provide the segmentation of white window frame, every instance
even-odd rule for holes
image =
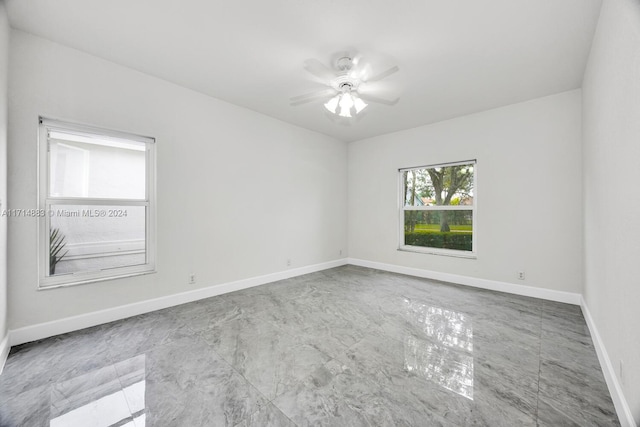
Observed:
[[[38,132],[38,208],[39,215],[38,226],[38,289],[41,290],[96,282],[153,273],[156,273],[156,159],[154,138],[44,118],[40,116]],[[50,215],[52,205],[67,205],[142,206],[146,208],[145,243],[146,263],[137,265],[49,276],[49,232],[51,224]],[[119,138],[145,143],[146,186],[144,199],[122,199],[79,197],[53,197],[49,195],[50,184],[49,179],[49,135],[50,131],[61,131],[80,135],[85,134],[92,136],[99,135],[107,138]]]
[[[399,183],[399,187],[398,208],[399,212],[398,245],[398,250],[401,251],[466,258],[477,259],[477,159],[459,161],[404,168],[398,169]],[[441,167],[457,166],[459,165],[472,165],[474,174],[473,193],[473,205],[469,205],[459,206],[455,205],[425,206],[405,206],[404,194],[404,172],[415,170],[427,169]],[[405,212],[411,210],[421,211],[434,210],[472,210],[472,251],[467,251],[452,249],[433,248],[427,247],[408,245],[404,245],[404,222]]]

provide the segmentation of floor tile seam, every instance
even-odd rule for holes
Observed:
[[[67,371],[60,374],[60,378],[53,378],[49,381],[45,383],[38,386],[27,388],[23,390],[18,393],[13,394],[7,401],[8,404],[14,401],[20,396],[25,393],[30,392],[39,388],[46,388],[50,394],[52,388],[61,381],[67,381],[62,379]],[[115,364],[113,357],[111,353],[108,349],[108,343],[107,345],[107,350],[106,354],[109,364],[114,370],[119,383],[122,390],[122,384],[119,377]],[[100,340],[106,343],[106,340],[100,336]],[[84,360],[89,360],[91,357],[85,357]],[[85,372],[84,374],[88,374],[94,371]]]
[[[578,325],[573,324],[569,325],[568,324],[559,322],[555,323],[547,322],[543,318],[542,330],[547,333],[552,334],[568,333],[574,335],[582,337],[591,337],[586,324]]]
[[[198,335],[197,337],[205,346],[209,347],[212,352],[219,357],[219,359],[237,374],[265,400],[266,404],[258,406],[258,409],[251,414],[249,416],[262,409],[267,406],[267,404],[271,403],[273,399],[269,399],[265,394],[248,379],[237,369],[218,352],[215,349],[215,348]],[[280,408],[278,408],[281,412]],[[287,415],[283,413],[285,416]]]
[[[282,409],[277,406],[274,402],[276,400],[284,394],[287,390],[286,389],[281,392],[276,394],[272,399],[268,399],[262,392],[260,392],[263,397],[271,404],[275,407],[281,412],[289,419],[290,419],[284,412]],[[297,385],[300,384],[304,384],[305,380],[312,375],[313,371],[311,371],[301,379],[297,378],[293,380],[293,384]],[[327,361],[321,364],[321,366],[326,368],[326,365],[333,360],[343,363],[325,353],[319,350],[316,350],[328,357]],[[297,426],[298,425],[291,420],[293,424]],[[254,386],[248,379],[247,381]],[[288,387],[291,388],[296,388],[294,387]]]
[[[124,395],[124,400],[125,400],[130,415],[133,417],[134,413],[132,409],[130,404],[129,399],[126,394],[124,394],[124,389],[125,387],[121,379],[121,375],[118,371],[118,370],[115,366],[115,361],[112,365],[116,374],[117,379],[120,386],[120,391],[122,391]],[[145,385],[146,383],[146,364],[145,366]],[[145,403],[144,413],[146,414],[146,405]],[[110,353],[108,357],[111,357]],[[145,397],[145,402],[146,400],[146,395]]]
[[[541,343],[543,350],[541,354],[543,361],[556,362],[562,363],[565,367],[579,359],[583,362],[597,367],[601,370],[599,361],[594,348],[581,348],[569,343],[556,342],[556,343],[543,340]],[[558,357],[558,352],[563,353]]]
[[[329,369],[327,365],[332,362],[337,362],[342,368],[346,368],[350,370],[354,368],[353,374],[359,377],[363,377],[363,372],[358,371],[358,368],[364,366],[356,361],[350,360],[352,364],[348,364],[336,358],[330,356],[329,355],[330,359],[321,365],[325,368]],[[305,380],[297,380],[298,382],[303,384]],[[380,385],[375,380],[374,383]],[[305,379],[309,377],[309,374]]]
[[[295,426],[298,427],[298,424],[292,421],[287,414],[273,402],[280,396],[284,393],[284,391],[280,393],[275,395],[272,399],[270,399],[250,381],[241,373],[238,370],[225,360],[226,363],[236,372],[252,387],[262,396],[267,403],[263,405],[258,407],[255,411],[243,419],[250,419],[251,415],[252,415],[267,407],[270,403],[272,405]],[[298,380],[295,381],[298,382]]]
[[[576,339],[584,338],[588,338],[592,343],[592,339],[587,330],[584,333],[569,329],[565,329],[561,330],[556,326],[551,327],[547,327],[543,325],[541,331],[547,335],[554,334],[558,337],[565,338],[569,338],[560,334],[562,333],[570,335],[576,335]]]
[[[478,399],[481,403],[483,400],[485,404],[490,404],[490,400],[497,400],[503,402],[503,404],[520,414],[526,418],[531,420],[537,424],[537,414],[533,415],[524,411],[523,409],[508,402],[504,402],[498,395],[493,395],[489,398],[486,396]],[[537,412],[537,406],[535,411]]]
[[[584,353],[592,355],[596,358],[596,349],[591,343],[574,340],[570,337],[564,336],[551,337],[545,334],[541,339],[541,341],[543,348],[546,352],[557,350],[561,348],[565,350],[573,351],[582,354]]]
[[[494,357],[478,356],[472,356],[474,364],[478,363],[478,375],[484,369],[489,369],[494,372],[499,373],[501,377],[510,380],[509,374],[498,369],[505,367],[508,369],[512,369],[517,379],[521,379],[526,376],[532,379],[534,384],[532,388],[534,394],[537,393],[538,382],[537,380],[539,367],[535,367],[535,370],[507,360],[498,360]],[[492,363],[499,366],[499,368],[495,368],[491,366],[484,366],[488,363]]]
[[[138,356],[138,355],[145,354],[149,352],[168,345],[173,343],[177,339],[170,339],[163,342],[155,342],[151,345],[144,348],[134,354],[130,357],[127,357],[127,359]],[[124,360],[115,361],[116,354],[113,353],[110,349],[111,346],[107,342],[107,353],[109,357],[115,366],[115,364],[121,362]]]
[[[611,398],[604,392],[599,392],[589,396],[589,405],[583,408],[579,403],[580,399],[576,399],[569,393],[562,393],[557,397],[552,396],[548,391],[549,390],[541,389],[541,399],[552,400],[561,403],[569,407],[579,408],[583,412],[598,416],[598,412],[592,409],[593,404],[602,403],[606,405],[611,403],[611,408],[615,414],[615,411]],[[588,393],[582,393],[582,395],[588,395]]]
[[[583,318],[569,319],[563,317],[555,316],[552,317],[544,314],[541,317],[543,321],[545,321],[554,326],[559,325],[568,326],[578,328],[586,328],[588,327],[585,320]]]
[[[8,403],[6,404],[10,404],[20,397],[22,395],[26,393],[31,392],[35,390],[41,388],[47,388],[50,394],[51,388],[55,383],[49,382],[33,387],[31,387],[27,388],[17,393],[13,393],[9,399],[2,401]]]
[[[570,304],[568,303],[564,303],[543,299],[543,309],[546,311],[560,311],[573,314],[582,314],[582,312],[579,305]]]
[[[574,368],[582,368],[586,366],[598,372],[587,371],[581,370],[581,372],[595,379],[602,380],[604,383],[604,376],[597,356],[595,354],[590,357],[592,358],[591,363],[583,359],[579,362],[575,362],[577,358],[569,361],[567,358],[559,358],[548,355],[541,356],[540,359],[541,364],[550,364],[557,368],[568,370],[574,370]],[[592,376],[596,374],[596,377]]]
[[[198,335],[207,330],[212,328],[204,327],[206,328],[199,328],[197,329],[191,326],[191,324],[187,322],[183,322],[183,324],[187,326],[185,327],[195,335]],[[228,320],[224,320],[225,324],[227,321]]]
[[[109,362],[108,366],[112,366],[117,375],[117,371],[115,368],[116,361],[112,353],[109,348],[109,344],[104,337],[101,336],[99,339],[105,345],[106,351],[105,350],[107,362]],[[71,367],[66,371],[60,374],[60,378],[52,379],[56,383],[61,381],[68,381],[66,380],[62,380],[64,374],[68,372],[74,368]],[[95,355],[90,355],[92,356],[86,356],[82,357],[77,361],[88,361],[94,359]],[[87,371],[80,375],[88,374],[98,369],[94,369],[91,371]]]
[[[168,337],[172,333],[177,331],[183,326],[190,330],[194,332],[190,327],[190,325],[182,319],[166,314],[168,315],[163,315],[163,318],[153,319],[146,320],[141,322],[141,324],[133,324],[127,328],[124,332],[128,331],[141,329],[141,327],[147,327],[148,330],[156,329],[156,324],[162,321],[171,320],[172,327],[166,329]],[[116,335],[120,334],[124,331],[116,331],[118,332],[111,331],[111,333],[104,331],[103,335],[105,336],[104,340],[108,346],[110,344],[109,339]],[[129,319],[123,319],[124,323]]]
[[[515,337],[508,334],[502,334],[495,336],[484,335],[479,333],[473,337],[474,349],[477,347],[481,349],[485,347],[487,353],[491,354],[492,352],[491,346],[496,343],[500,343],[506,348],[512,350],[516,349],[520,350],[531,349],[536,356],[539,349],[540,343],[540,337],[536,334],[528,334],[524,336],[520,335]]]
[[[540,362],[539,362],[538,374],[536,384],[537,388],[536,393],[536,403],[535,414],[530,414],[526,412],[520,408],[507,403],[510,406],[516,411],[535,422],[538,426],[538,415],[539,393],[539,389],[540,367]],[[516,386],[515,388],[509,391],[514,392],[516,396],[523,398],[524,394],[523,395],[524,390],[522,390],[520,386]],[[541,339],[538,339],[538,345],[540,346]],[[481,360],[484,357],[480,356]],[[538,359],[540,360],[540,356]]]
[[[371,336],[375,337],[377,334],[374,333],[367,329],[363,331],[364,336],[361,340],[357,341],[349,346],[348,346],[346,350],[350,350],[355,346],[361,343],[367,336],[371,337]],[[391,340],[403,346],[406,344],[403,340],[388,335],[383,333],[384,334],[378,335],[381,338]],[[410,335],[414,336],[413,334]]]
[[[272,405],[275,408],[287,419],[291,422],[293,426],[299,427],[299,425],[292,420],[283,410],[276,405],[273,401],[277,399],[283,393],[281,393],[270,400],[263,394],[258,389],[258,391],[267,402],[264,406],[259,407],[253,412],[245,417],[239,422],[235,424],[236,427],[240,425],[244,420],[250,420],[251,416],[266,408],[268,405]],[[250,383],[252,386],[254,385]]]
[[[299,425],[295,422],[279,407],[274,403],[273,402],[275,399],[281,395],[283,394],[281,392],[281,394],[275,397],[270,401],[269,400],[269,404],[273,405],[273,407],[277,409],[281,414],[291,422],[293,426],[299,427]]]
[[[563,409],[567,408],[575,410],[583,415],[587,415],[594,420],[599,419],[607,419],[606,415],[601,412],[591,410],[590,406],[584,407],[569,401],[563,400],[559,400],[551,397],[543,396],[542,399],[544,399],[546,404],[553,407],[552,404],[554,403],[559,404]],[[614,409],[612,404],[612,413],[613,419],[618,420],[617,414]],[[573,418],[563,412],[566,417],[574,420]]]
[[[229,366],[254,388],[259,391],[262,396],[270,403],[284,393],[284,392],[278,394],[273,397],[273,399],[269,399],[248,379],[234,367],[232,363],[215,350],[215,347],[207,342],[201,335],[206,329],[197,333],[196,334],[201,341],[205,344]],[[264,321],[277,327],[280,332],[294,340],[299,339],[299,338],[278,326],[278,324],[271,320],[265,319]],[[300,338],[300,343],[310,347],[322,354],[328,358],[327,362],[333,359],[333,357],[312,345],[311,343],[304,339]],[[300,379],[295,381],[300,382]],[[281,411],[283,411],[279,408],[277,409]]]
[[[586,390],[590,393],[579,393],[579,391],[583,389],[582,387],[578,388],[572,386],[567,389],[562,389],[562,386],[558,386],[554,384],[545,384],[540,391],[540,397],[547,400],[552,399],[555,401],[563,402],[570,406],[573,403],[577,402],[581,397],[588,396],[591,403],[601,403],[605,405],[610,405],[615,413],[611,397],[608,393],[607,387],[597,390],[593,393],[593,389]],[[555,397],[551,394],[559,390],[563,390],[567,392],[560,393],[558,397]],[[587,412],[592,413],[591,406],[584,410]],[[578,400],[577,401],[574,395],[578,396]]]
[[[546,319],[554,318],[561,319],[569,321],[578,320],[585,320],[584,315],[576,313],[565,312],[557,311],[553,311],[542,309],[542,314],[543,318],[548,318]]]
[[[204,342],[207,346],[211,348],[213,352],[217,355],[228,365],[235,371],[253,387],[260,392],[255,385],[233,366],[232,362],[228,360],[215,350],[215,347],[207,342],[204,338],[198,336],[199,339]],[[315,347],[305,340],[301,340],[301,344],[308,346],[312,348],[322,354],[328,358],[327,362],[323,363],[323,366],[329,361],[333,359],[330,355],[319,349]],[[273,399],[269,399],[261,392],[259,393],[270,403],[283,393],[276,394]],[[287,333],[283,331],[283,333],[294,339],[297,338]],[[300,382],[297,378],[295,381]]]
[[[346,353],[354,347],[362,342],[367,336],[368,335],[377,335],[376,333],[367,331],[363,331],[363,337],[359,340],[350,345],[346,346],[343,347],[345,347],[344,352]],[[404,342],[384,334],[379,335],[380,338],[384,338],[392,340],[404,346]],[[337,359],[333,357],[332,358],[341,363],[338,359]]]

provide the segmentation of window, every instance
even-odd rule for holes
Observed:
[[[44,288],[91,282],[154,272],[155,266],[155,139],[40,118],[39,134],[39,287]]]
[[[476,160],[426,166],[399,170],[401,183],[400,200],[400,238],[399,249],[411,251],[471,257],[475,255],[475,243],[474,234],[475,214]]]

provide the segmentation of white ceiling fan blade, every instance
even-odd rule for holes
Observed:
[[[305,61],[305,69],[309,72],[315,76],[327,82],[331,81],[337,77],[336,73],[316,59],[309,59]]]
[[[368,82],[372,82],[381,80],[399,71],[399,66],[395,66],[383,72],[371,77],[365,80]]]
[[[309,93],[292,97],[290,99],[291,102],[296,102],[309,98],[313,98],[332,95],[332,94],[336,93],[335,89],[329,88],[325,89],[318,90],[310,93]]]
[[[318,101],[322,101],[326,99],[326,97],[316,97],[314,98],[309,98],[294,102],[290,102],[290,106],[297,106],[309,103]]]
[[[325,90],[317,91],[317,92],[299,96],[297,97],[290,98],[290,106],[296,106],[315,101],[328,98],[329,97],[334,96],[338,93],[333,89],[327,89]]]
[[[351,60],[353,67],[357,67],[360,63],[360,66],[362,61],[363,56],[361,53],[357,53],[353,54],[354,53],[350,54],[346,54],[345,56],[347,56],[351,58]]]
[[[396,98],[391,100],[373,96],[365,94],[360,93],[359,95],[364,101],[378,103],[388,105],[395,105],[399,102],[399,98]]]
[[[351,63],[352,67],[350,71],[351,71],[352,76],[355,77],[353,73],[359,74],[364,66],[367,65],[362,59],[362,54],[357,54],[349,56],[351,57]]]
[[[350,75],[352,78],[357,79],[363,81],[368,81],[367,77],[372,74],[372,66],[368,63],[362,63],[357,65],[351,70]]]

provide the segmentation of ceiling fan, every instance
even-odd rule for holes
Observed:
[[[315,59],[306,60],[304,68],[323,82],[328,88],[290,98],[291,105],[299,105],[318,100],[328,99],[324,105],[327,110],[342,117],[352,117],[351,112],[358,114],[369,105],[364,101],[391,105],[395,105],[400,99],[385,99],[372,95],[376,92],[374,83],[379,81],[399,71],[399,66],[394,66],[375,75],[369,63],[362,63],[359,57],[341,56],[334,64],[335,69],[331,69]]]

